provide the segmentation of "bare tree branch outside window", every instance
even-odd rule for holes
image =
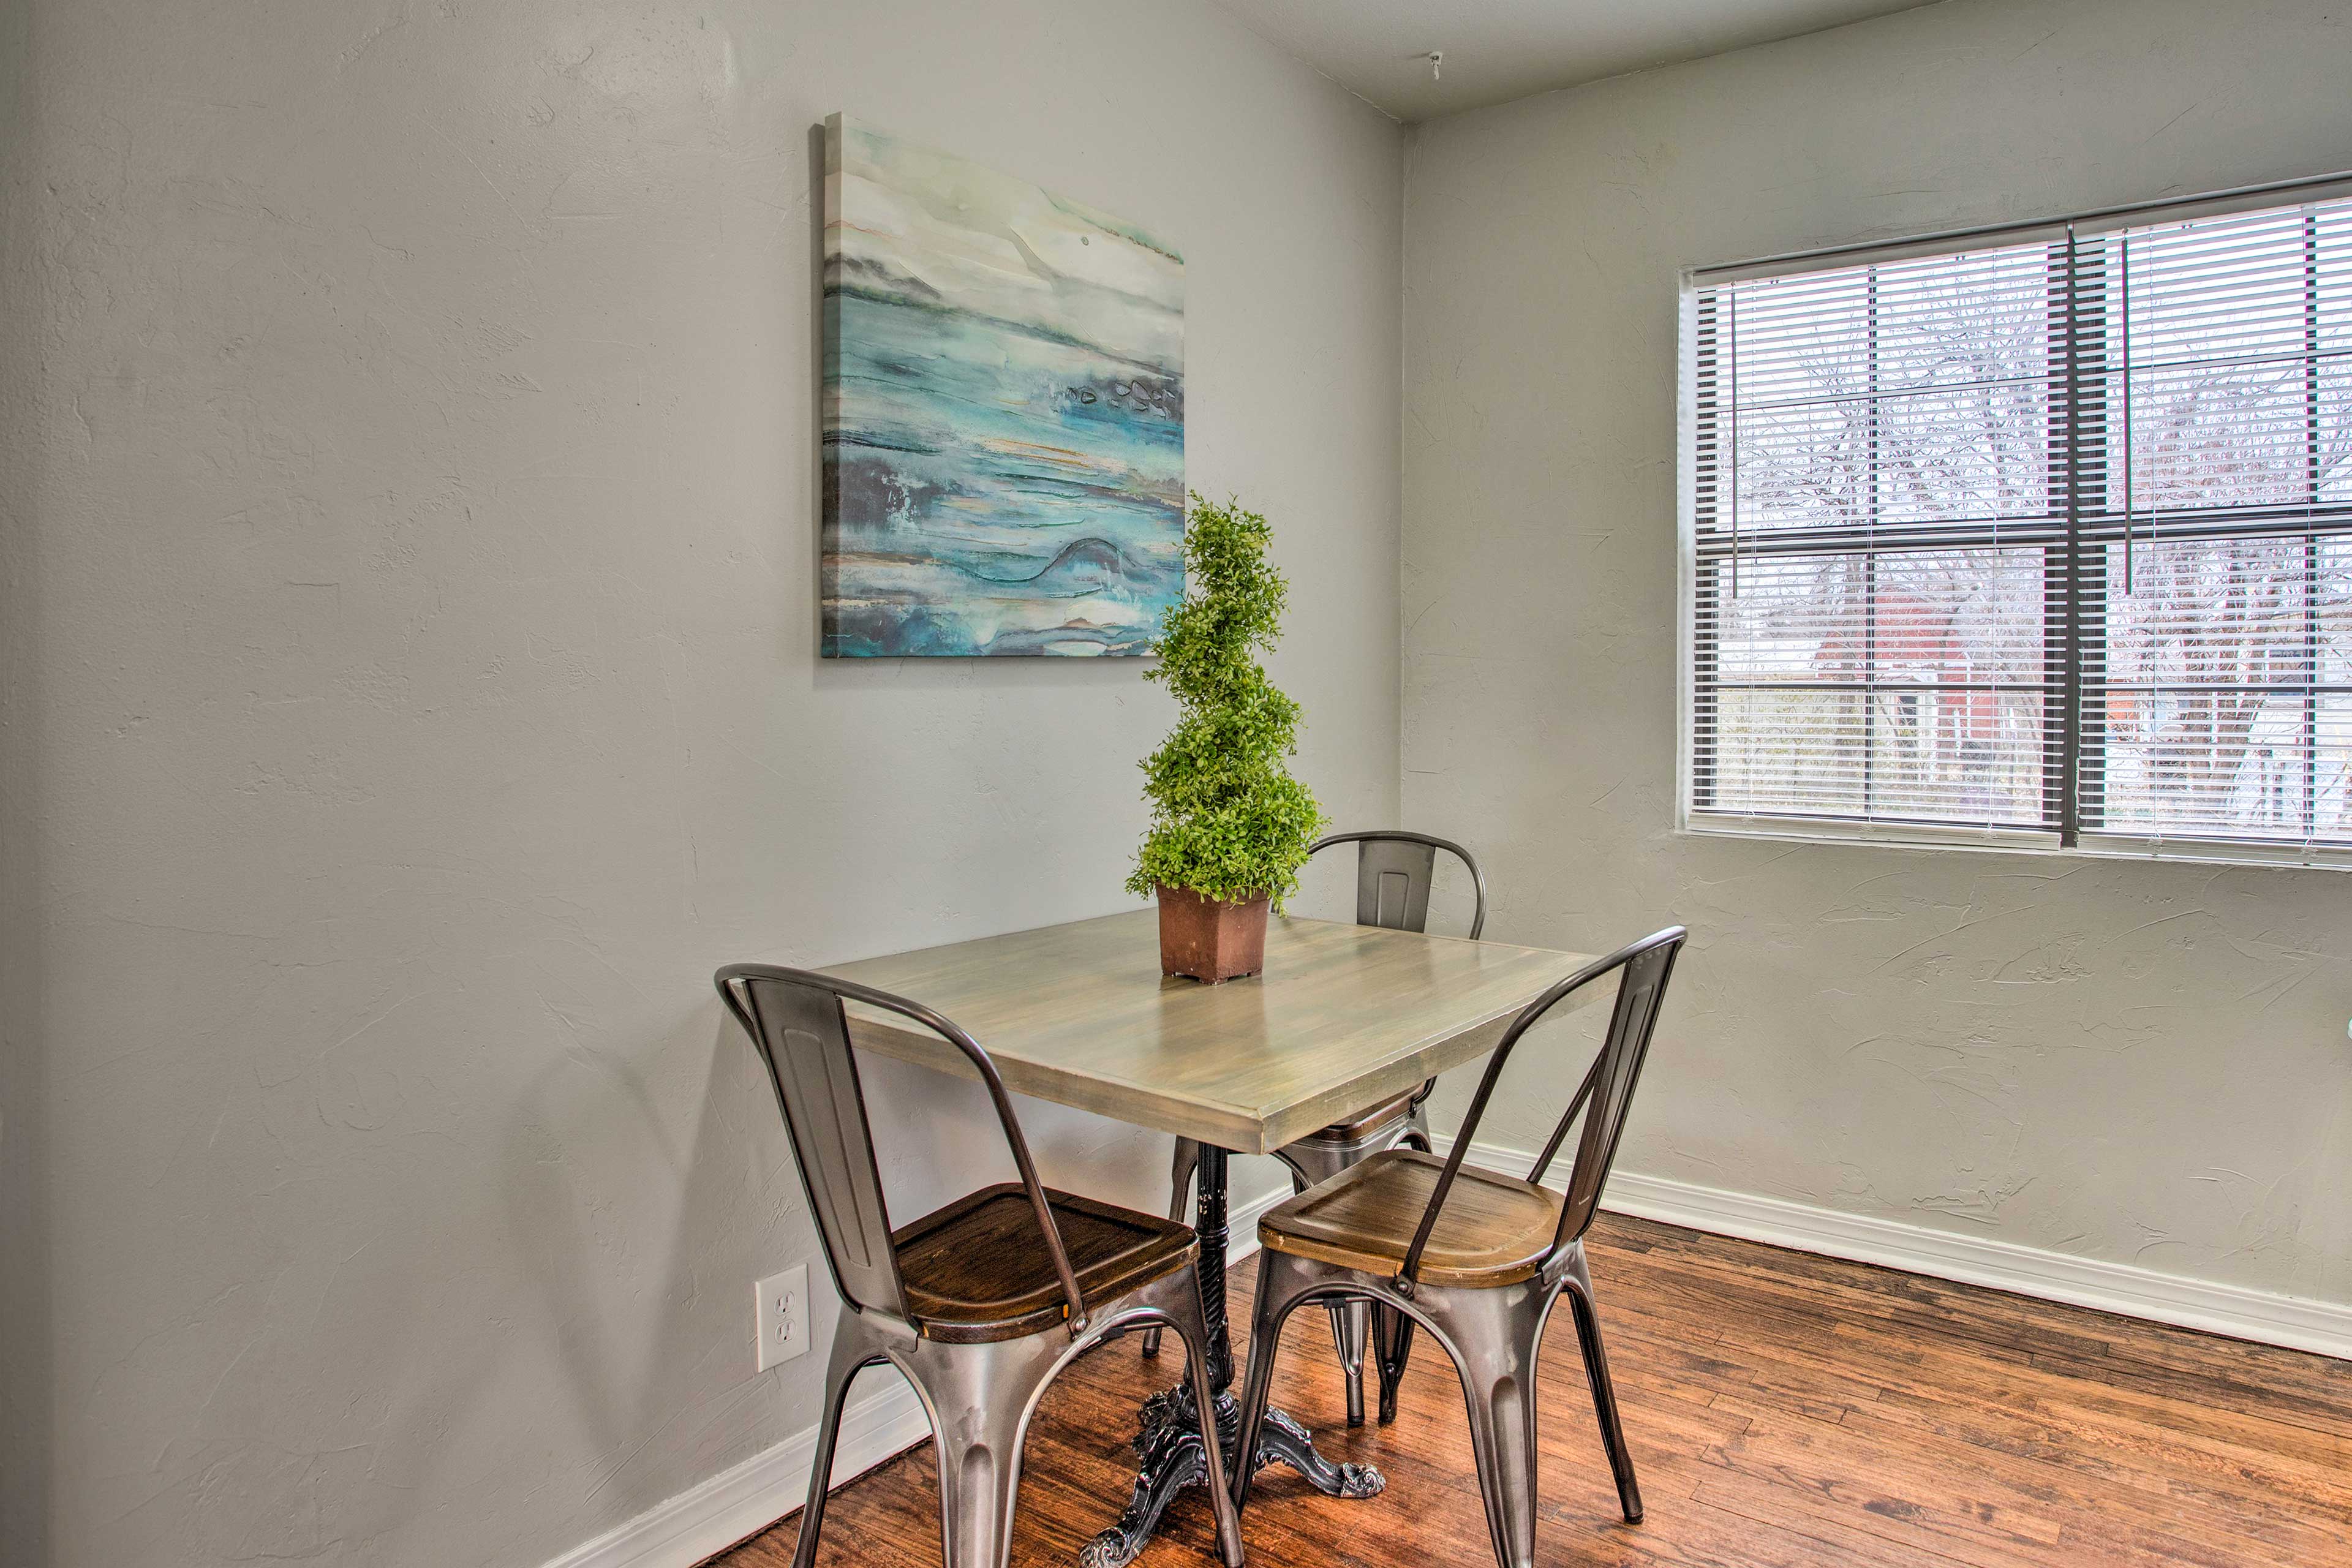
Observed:
[[[1699,295],[1698,617],[1694,808],[1704,811],[2059,830],[2062,773],[2079,765],[2076,815],[2088,832],[2322,843],[2352,836],[2352,205],[2336,202],[1723,284]]]

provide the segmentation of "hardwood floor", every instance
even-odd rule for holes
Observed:
[[[1815,1565],[2067,1564],[2352,1565],[2352,1364],[1604,1215],[1589,1246],[1612,1361],[1648,1509],[1643,1526],[1622,1525],[1566,1319],[1556,1320],[1544,1353],[1540,1564],[1811,1568]],[[1441,1351],[1420,1338],[1394,1426],[1349,1431],[1323,1316],[1301,1312],[1286,1330],[1275,1398],[1317,1431],[1328,1455],[1378,1464],[1391,1482],[1381,1499],[1346,1503],[1316,1496],[1286,1469],[1261,1478],[1243,1522],[1253,1568],[1412,1568],[1492,1563],[1456,1381]],[[1084,1359],[1049,1392],[1030,1436],[1013,1557],[1019,1568],[1063,1568],[1126,1500],[1136,1401],[1180,1374],[1180,1349],[1146,1363],[1130,1338]],[[826,1521],[819,1568],[938,1568],[935,1468],[927,1443],[836,1492]],[[1209,1510],[1194,1490],[1171,1509],[1171,1524],[1139,1561],[1149,1568],[1213,1562]],[[782,1568],[792,1561],[794,1519],[714,1560],[725,1568]],[[1234,1317],[1244,1325],[1255,1258],[1234,1271]]]

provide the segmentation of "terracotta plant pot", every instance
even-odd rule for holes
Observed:
[[[1161,885],[1157,888],[1163,974],[1189,977],[1212,984],[1256,974],[1263,969],[1268,914],[1267,899],[1234,903],[1208,900],[1192,891]]]

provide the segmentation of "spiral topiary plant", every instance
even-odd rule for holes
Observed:
[[[1179,721],[1161,746],[1141,763],[1153,817],[1126,887],[1145,897],[1162,885],[1227,903],[1268,899],[1276,910],[1297,886],[1297,873],[1326,819],[1313,795],[1287,772],[1285,760],[1295,753],[1299,706],[1272,684],[1254,654],[1276,643],[1286,601],[1286,582],[1265,559],[1271,531],[1264,516],[1243,510],[1234,500],[1216,505],[1194,493],[1184,540],[1188,595],[1168,612],[1154,648],[1161,662],[1146,678],[1165,681],[1181,707]]]

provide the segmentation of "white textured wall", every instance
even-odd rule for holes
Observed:
[[[2331,0],[1958,0],[1880,21],[1423,125],[1407,156],[1403,819],[1466,839],[1490,857],[1497,903],[1488,931],[1504,939],[1600,948],[1678,919],[1695,932],[1622,1156],[1628,1169],[2252,1287],[2352,1302],[2352,879],[2336,873],[1761,843],[1675,835],[1676,269],[1828,244],[2002,221],[2352,167],[2352,13]],[[1488,1135],[1528,1143],[1534,1118],[1521,1110]]]
[[[1268,511],[1297,591],[1277,674],[1307,708],[1301,773],[1350,822],[1394,816],[1401,132],[1208,5],[1129,0],[820,4],[808,0],[279,1],[14,0],[0,11],[5,638],[5,1563],[89,1568],[300,1562],[376,1568],[535,1564],[813,1422],[823,1355],[752,1379],[751,1279],[815,1250],[786,1143],[745,1044],[722,1027],[709,973],[729,959],[835,960],[1111,910],[1142,817],[1135,766],[1171,714],[1136,663],[815,661],[811,125],[835,109],[992,163],[1150,226],[1188,255],[1190,479]],[[994,1175],[975,1090],[881,1073],[903,1214]],[[1167,1142],[1041,1106],[1032,1126],[1049,1180],[1158,1205]]]

